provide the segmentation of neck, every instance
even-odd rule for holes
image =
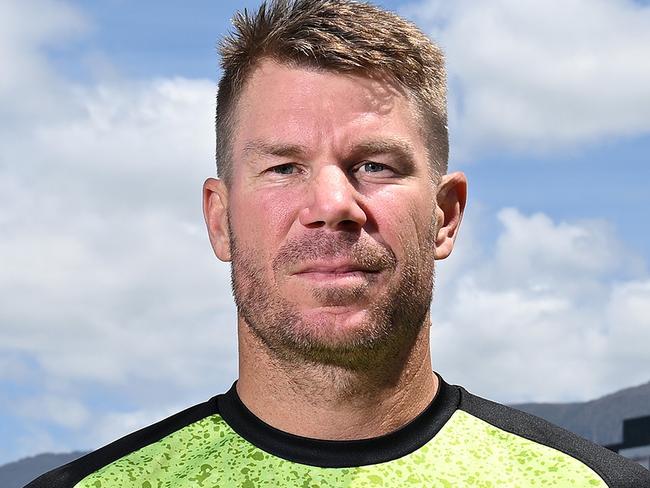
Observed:
[[[240,374],[237,386],[239,396],[248,409],[266,423],[280,430],[301,436],[319,439],[348,440],[375,437],[394,431],[406,424],[424,410],[434,397],[438,387],[437,376],[432,372],[429,348],[429,322],[428,318],[411,344],[404,348],[403,354],[393,354],[383,360],[375,367],[358,369],[329,364],[288,361],[277,357],[252,333],[241,316],[239,322],[239,338]]]

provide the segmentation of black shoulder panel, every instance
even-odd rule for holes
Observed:
[[[44,474],[25,486],[25,488],[71,488],[84,478],[105,466],[135,451],[158,441],[166,436],[208,416],[218,413],[216,397],[208,401],[191,407],[154,424],[130,434],[82,457]]]
[[[582,462],[594,471],[607,483],[610,488],[650,488],[650,472],[640,465],[617,454],[533,415],[475,396],[460,387],[461,393],[460,409],[495,426],[500,429],[558,450]]]

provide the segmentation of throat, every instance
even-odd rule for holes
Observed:
[[[432,372],[428,343],[428,327],[422,327],[422,332],[411,348],[392,358],[384,358],[383,367],[365,368],[356,368],[333,364],[285,361],[270,353],[267,348],[255,349],[255,359],[242,357],[237,391],[244,405],[262,421],[282,431],[309,438],[333,440],[350,440],[372,438],[395,431],[412,420],[428,406],[434,397],[438,388],[438,377]],[[251,345],[240,344],[240,355],[246,351],[251,352]],[[252,364],[258,365],[254,369],[248,368]]]

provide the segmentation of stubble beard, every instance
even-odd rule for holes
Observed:
[[[250,330],[277,359],[290,364],[330,365],[355,370],[381,369],[406,354],[423,328],[428,325],[428,314],[434,282],[433,226],[422,244],[417,243],[415,248],[407,249],[402,267],[398,268],[396,257],[391,250],[376,243],[362,242],[358,233],[331,233],[320,232],[288,242],[280,248],[272,263],[274,280],[268,279],[260,255],[254,249],[241,246],[234,234],[230,234],[232,288],[239,315],[244,319]],[[338,340],[328,337],[327,332],[332,326],[332,317],[324,316],[317,321],[307,322],[295,305],[279,293],[278,278],[289,265],[319,259],[344,257],[364,266],[380,269],[390,277],[389,286],[378,296],[372,296],[372,282],[352,288],[319,289],[313,292],[316,301],[324,305],[333,305],[354,300],[370,300],[365,322],[356,327],[354,333]]]

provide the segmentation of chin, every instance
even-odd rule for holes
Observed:
[[[293,335],[306,345],[316,348],[337,349],[345,349],[367,345],[377,339],[378,328],[372,319],[368,310],[350,306],[332,306],[328,307],[322,307],[302,314],[301,320],[293,324]]]

